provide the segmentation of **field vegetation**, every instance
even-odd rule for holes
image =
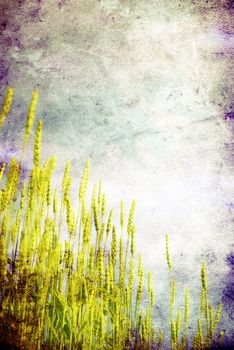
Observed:
[[[41,164],[42,120],[38,120],[34,133],[33,166],[28,177],[22,176],[22,168],[25,161],[24,156],[33,129],[38,96],[38,91],[34,90],[26,119],[22,149],[20,159],[12,158],[9,163],[1,163],[0,172],[0,349],[46,349],[82,349],[86,350],[97,349],[165,349],[163,329],[156,328],[155,292],[153,288],[152,273],[145,274],[141,255],[136,256],[135,241],[136,230],[134,217],[136,204],[134,200],[127,214],[122,200],[119,207],[119,223],[113,221],[113,210],[108,210],[106,200],[101,181],[94,185],[90,204],[86,199],[86,195],[89,178],[89,161],[86,162],[77,195],[77,204],[71,201],[71,164],[69,160],[65,166],[61,188],[57,189],[53,187],[53,176],[56,165],[56,156],[51,157]],[[221,346],[223,334],[218,328],[222,305],[213,308],[208,299],[205,261],[201,265],[201,297],[200,308],[197,312],[197,327],[194,331],[193,337],[189,339],[188,332],[190,319],[189,306],[189,289],[184,290],[184,305],[176,309],[176,284],[173,274],[173,266],[170,256],[168,235],[165,239],[166,258],[170,283],[170,304],[164,304],[170,311],[170,346],[172,350],[187,349],[201,350]],[[14,89],[8,87],[0,116],[1,129],[11,107]],[[146,285],[147,295],[142,294]],[[142,304],[143,296],[148,305]]]

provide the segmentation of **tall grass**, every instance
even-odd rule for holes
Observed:
[[[158,349],[165,348],[163,330],[155,328],[155,294],[152,284],[152,273],[145,276],[141,255],[136,256],[135,247],[135,201],[133,201],[128,215],[126,215],[123,200],[120,204],[119,225],[113,223],[113,210],[108,211],[101,181],[93,187],[91,203],[87,204],[86,195],[89,177],[89,162],[86,163],[77,194],[78,206],[73,204],[71,198],[71,163],[67,162],[64,172],[61,189],[54,189],[52,178],[55,169],[56,157],[51,157],[41,164],[42,119],[39,121],[36,128],[33,155],[33,166],[29,178],[23,179],[21,170],[24,159],[24,155],[34,123],[38,94],[38,90],[34,90],[26,121],[21,159],[12,158],[10,164],[2,163],[0,171],[1,190],[0,195],[0,340],[1,347],[24,349],[117,349]],[[216,313],[208,300],[206,270],[204,261],[201,268],[201,307],[199,311],[198,325],[192,340],[188,340],[189,314],[189,291],[185,289],[184,306],[175,310],[176,289],[169,249],[168,235],[166,238],[166,254],[170,283],[170,305],[164,308],[170,307],[171,350],[194,348],[194,350],[211,349],[214,344],[221,343],[223,334],[216,332],[221,312],[222,304],[218,307]],[[0,128],[11,108],[13,92],[12,88],[8,88],[0,117]],[[144,276],[148,281],[147,306],[142,307],[143,288],[146,283]],[[121,229],[117,233],[117,225]]]

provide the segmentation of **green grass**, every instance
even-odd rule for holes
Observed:
[[[34,165],[28,178],[23,179],[21,168],[24,162],[24,154],[33,127],[39,91],[34,90],[26,121],[21,159],[12,158],[10,164],[2,164],[0,172],[0,309],[0,347],[24,349],[157,349],[164,348],[163,330],[155,327],[155,301],[151,272],[146,276],[148,280],[147,306],[142,306],[143,287],[146,283],[141,255],[137,257],[135,251],[135,200],[126,216],[124,202],[120,203],[119,224],[113,222],[113,210],[107,210],[106,198],[101,181],[94,186],[91,203],[87,203],[86,197],[89,175],[89,162],[86,163],[77,196],[77,203],[72,203],[70,194],[71,186],[70,161],[66,164],[61,189],[54,189],[53,180],[56,158],[51,156],[42,166],[40,159],[42,132],[42,120],[38,122],[36,129],[33,154]],[[175,295],[176,290],[172,262],[170,257],[168,237],[166,235],[166,253],[170,283],[170,305],[164,306],[171,309],[169,323],[171,330],[171,349],[211,349],[214,344],[221,343],[223,334],[216,332],[222,306],[220,305],[215,313],[208,300],[207,290],[206,269],[203,261],[201,271],[201,306],[198,312],[198,325],[192,338],[188,340],[189,314],[189,293],[187,288],[184,292],[184,304],[179,309],[175,309]],[[0,128],[10,110],[14,90],[8,88],[0,117]]]

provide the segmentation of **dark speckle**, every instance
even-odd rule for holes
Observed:
[[[224,52],[220,51],[221,52],[213,52],[214,55],[218,58],[224,57],[223,58],[225,57]]]
[[[5,21],[2,21],[0,25],[3,30],[5,30],[7,26],[7,20],[3,20]]]
[[[213,262],[217,261],[217,258],[215,254],[213,254],[215,253],[210,251],[206,253],[205,256],[204,256],[207,263],[210,264],[215,263]]]
[[[230,209],[234,209],[234,203],[230,202],[232,203],[228,203],[227,205]]]
[[[58,1],[57,5],[60,10],[65,4],[66,0],[61,0],[59,1]]]

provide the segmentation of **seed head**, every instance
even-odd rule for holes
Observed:
[[[34,145],[34,153],[33,158],[35,167],[39,168],[40,166],[41,152],[41,148],[42,130],[42,120],[40,119],[37,126],[35,138]]]
[[[27,117],[26,122],[24,138],[23,145],[23,149],[24,151],[26,147],[28,142],[29,136],[30,136],[34,121],[36,108],[38,100],[39,92],[38,94],[38,89],[35,89],[33,92],[30,106],[29,108]]]
[[[3,104],[2,109],[0,115],[0,129],[1,129],[6,117],[8,114],[10,110],[12,104],[13,94],[13,89],[12,87],[8,87],[5,98]]]

